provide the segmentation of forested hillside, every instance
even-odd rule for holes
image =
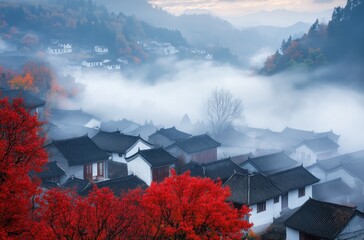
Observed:
[[[261,70],[262,73],[269,74],[273,74],[287,69],[304,68],[314,68],[325,65],[340,63],[347,63],[350,65],[359,65],[364,63],[364,29],[361,24],[364,22],[364,0],[349,0],[344,8],[338,6],[333,12],[331,21],[327,24],[321,23],[317,20],[303,37],[296,39],[289,38],[283,41],[280,48],[275,54],[270,56],[266,61],[264,66]]]

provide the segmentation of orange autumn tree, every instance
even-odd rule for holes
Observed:
[[[12,89],[20,89],[27,90],[36,91],[36,87],[34,85],[34,80],[33,76],[29,73],[26,73],[24,76],[18,75],[8,81],[9,84]]]
[[[40,167],[47,161],[47,155],[45,151],[42,147],[43,143],[43,139],[38,136],[40,124],[37,120],[36,116],[31,116],[22,106],[22,100],[16,99],[10,104],[6,98],[0,101],[0,239],[31,239],[31,231],[33,224],[32,210],[35,206],[33,200],[35,195],[38,194],[38,188],[39,184],[30,177],[30,172],[40,170]]]

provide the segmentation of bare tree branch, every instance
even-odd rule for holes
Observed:
[[[203,106],[203,113],[204,115],[211,125],[212,131],[215,136],[220,134],[231,122],[241,117],[243,110],[242,100],[238,98],[234,98],[230,91],[222,88],[220,89],[216,88],[211,94]]]

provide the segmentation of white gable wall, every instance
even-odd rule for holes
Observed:
[[[257,204],[256,204],[249,206],[252,209],[250,213],[249,221],[253,223],[254,223],[254,225],[252,229],[253,231],[257,231],[258,228],[259,230],[259,226],[265,225],[273,222],[274,212],[274,206],[273,199],[270,199],[266,201],[266,210],[261,212],[257,213]]]
[[[96,119],[91,119],[89,122],[84,125],[84,127],[95,129],[100,129],[101,125],[101,121]]]
[[[275,204],[273,200],[273,202],[274,206],[273,204],[274,214],[273,213],[274,218],[276,218],[280,216],[281,209],[282,211],[281,204],[281,196],[277,197],[279,198],[279,201],[276,203]]]
[[[127,161],[128,175],[133,174],[137,176],[141,179],[149,186],[151,185],[152,180],[152,176],[151,169],[148,163],[147,163],[139,156],[136,157],[136,158],[128,162]]]
[[[140,150],[144,150],[151,149],[151,147],[143,142],[143,141],[139,139],[130,149],[128,149],[125,155],[127,155],[124,157],[129,157],[137,153],[139,149]]]
[[[304,167],[310,166],[316,163],[317,157],[317,155],[305,145],[300,145],[302,146],[297,147],[294,152],[290,155],[293,159],[298,161],[303,164]]]
[[[292,229],[288,227],[286,227],[286,240],[297,240],[301,239],[299,237],[299,231]]]
[[[298,189],[293,190],[288,193],[288,206],[291,210],[292,209],[302,206],[311,196],[312,198],[312,185],[305,187],[305,195],[301,197],[298,197]]]

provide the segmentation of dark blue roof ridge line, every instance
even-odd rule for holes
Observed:
[[[176,142],[171,145],[165,148],[170,149],[176,146],[185,152],[189,154],[192,154],[198,152],[204,151],[215,148],[216,148],[222,145],[218,142],[207,134],[202,134],[200,135],[196,135],[185,139],[174,141]]]
[[[77,137],[73,137],[65,139],[60,139],[58,140],[52,139],[52,142],[46,145],[51,145],[52,143],[65,142],[72,140],[80,139],[86,137],[88,137],[88,134],[85,134]]]

